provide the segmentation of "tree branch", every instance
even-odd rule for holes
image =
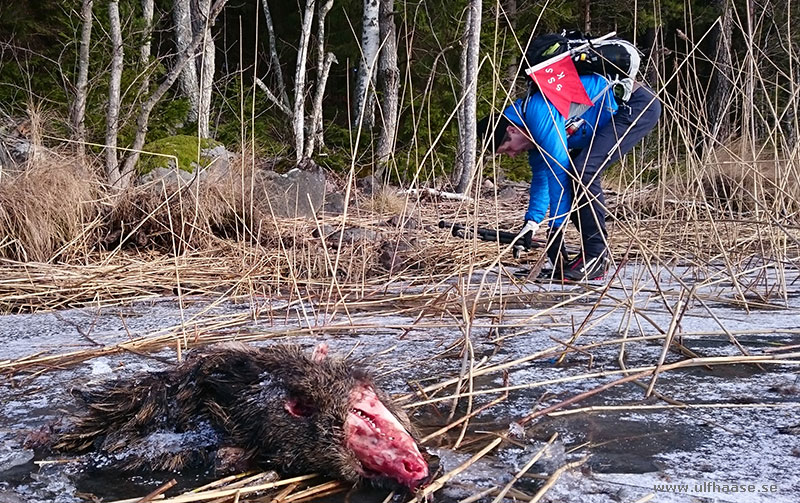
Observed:
[[[137,120],[137,132],[131,148],[132,152],[126,159],[123,169],[123,173],[132,174],[145,141],[149,116],[155,106],[172,86],[187,63],[194,55],[204,40],[204,32],[195,35],[188,49],[181,53],[173,66],[159,86],[154,92],[141,106],[141,110]],[[216,19],[226,4],[228,0],[216,0],[209,13],[209,26],[213,26]]]

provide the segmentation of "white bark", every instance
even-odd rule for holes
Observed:
[[[72,106],[71,115],[71,123],[73,131],[73,137],[77,142],[85,142],[85,115],[88,87],[89,53],[93,18],[92,14],[93,0],[83,0],[81,14],[83,22],[79,52],[79,58],[78,75],[76,85],[75,98]],[[84,156],[85,148],[84,143],[78,143],[77,151],[80,156]]]
[[[364,0],[361,46],[361,57],[354,96],[354,111],[353,116],[354,124],[368,129],[372,127],[374,116],[374,86],[375,66],[380,45],[379,16],[379,0]]]
[[[317,84],[309,126],[309,130],[314,132],[307,138],[305,157],[312,157],[315,147],[321,147],[323,143],[322,122],[322,102],[327,81],[332,63],[336,61],[334,53],[328,53],[322,67],[321,73],[318,77]]]
[[[381,130],[376,151],[376,167],[375,174],[380,177],[384,174],[388,162],[394,149],[397,128],[400,72],[398,67],[397,60],[396,28],[393,15],[394,0],[380,0],[380,26],[381,48],[378,63],[377,81],[381,96],[380,104]]]
[[[109,182],[115,187],[124,188],[127,184],[127,177],[121,177],[120,174],[117,153],[117,143],[121,90],[121,81],[123,66],[123,47],[118,0],[110,0],[109,7],[110,33],[112,45],[112,56],[109,87],[109,93],[106,118],[106,171]]]
[[[324,144],[324,139],[322,123],[322,101],[331,65],[336,61],[335,55],[331,53],[325,54],[325,19],[333,4],[333,0],[327,0],[327,2],[321,5],[319,11],[317,18],[317,46],[316,85],[310,122],[308,130],[311,134],[306,146],[306,157],[313,155],[314,150],[321,148]]]
[[[144,24],[144,41],[140,49],[140,57],[143,67],[148,65],[151,51],[151,39],[153,26],[154,6],[154,0],[141,0]]]
[[[193,37],[193,33],[191,19],[191,13],[190,0],[174,0],[173,9],[173,14],[175,34],[175,43],[178,54],[184,54],[192,43]],[[188,100],[190,105],[190,109],[186,119],[190,122],[196,122],[198,117],[199,101],[200,94],[195,59],[196,48],[191,55],[192,57],[183,65],[183,69],[180,75],[180,86],[183,94]]]
[[[400,195],[410,194],[411,195],[417,195],[421,197],[428,196],[436,197],[444,199],[463,201],[471,203],[475,201],[473,198],[464,194],[449,192],[431,188],[422,188],[418,189],[415,188],[399,191]]]
[[[194,33],[202,33],[203,37],[200,79],[200,86],[198,109],[198,135],[205,138],[210,138],[210,124],[211,102],[215,69],[215,46],[208,17],[211,5],[211,0],[199,0],[197,13]]]
[[[142,106],[137,119],[137,130],[132,147],[132,151],[125,161],[123,171],[128,177],[132,173],[146,139],[147,126],[150,114],[155,106],[178,78],[188,61],[192,59],[203,42],[202,33],[195,35],[186,51],[179,53],[173,66],[159,86]],[[209,16],[209,26],[213,26],[218,15],[226,4],[228,0],[216,0],[211,9]]]
[[[139,90],[139,96],[146,96],[149,91],[150,85],[151,67],[149,69],[151,52],[151,44],[153,28],[154,6],[154,0],[141,0],[142,10],[142,17],[144,22],[143,35],[143,41],[140,50],[140,64],[142,71],[142,78]],[[126,116],[125,121],[129,118],[133,110],[130,110]]]
[[[476,86],[478,73],[482,4],[482,0],[470,0],[468,7],[467,25],[465,32],[465,37],[462,78],[462,90],[463,96],[460,113],[461,121],[459,129],[459,144],[457,160],[462,168],[456,170],[461,173],[456,187],[456,192],[463,193],[468,189],[475,170],[476,138]]]
[[[323,144],[322,113],[322,102],[331,66],[336,60],[334,54],[324,52],[325,34],[325,19],[335,0],[326,0],[319,8],[317,15],[316,79],[316,84],[313,94],[307,89],[306,72],[316,0],[307,0],[302,22],[295,71],[295,92],[291,103],[285,90],[280,63],[278,58],[271,15],[266,1],[262,4],[266,20],[270,43],[270,70],[275,72],[277,91],[273,92],[267,84],[256,78],[256,85],[264,91],[268,99],[278,107],[292,124],[295,141],[296,160],[299,164],[304,159],[312,156],[316,148]],[[312,102],[310,114],[306,115],[306,96],[311,96]]]
[[[304,115],[305,99],[307,56],[312,22],[316,3],[315,0],[307,0],[298,50],[295,78],[295,90],[293,114],[293,126],[295,137],[296,159],[299,164],[302,160],[305,153],[305,119]]]
[[[268,99],[274,103],[287,117],[291,121],[293,122],[293,111],[290,107],[290,104],[285,105],[282,100],[275,96],[266,84],[258,78],[255,78],[255,82],[257,86],[263,90],[266,94]]]
[[[268,71],[275,71],[275,82],[278,87],[278,91],[277,95],[280,97],[280,101],[275,100],[276,103],[287,108],[291,107],[286,89],[285,83],[279,59],[277,54],[276,41],[273,23],[270,11],[266,0],[262,0],[262,9],[265,16],[269,42],[270,46],[270,66]]]

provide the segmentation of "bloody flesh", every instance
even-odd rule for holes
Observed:
[[[416,442],[390,411],[384,406],[370,386],[357,386],[350,395],[350,409],[345,422],[345,432],[346,446],[352,450],[361,463],[365,477],[383,476],[390,478],[412,489],[418,486],[428,475],[428,467],[417,446]]]

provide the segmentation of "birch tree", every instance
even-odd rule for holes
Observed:
[[[265,17],[269,43],[270,53],[268,72],[274,75],[274,84],[278,89],[276,95],[276,99],[272,100],[277,103],[287,111],[291,106],[285,84],[282,69],[277,52],[276,38],[271,13],[268,5],[267,0],[261,0],[263,13]],[[267,93],[271,94],[268,88]]]
[[[142,45],[140,49],[140,60],[142,68],[146,69],[150,59],[151,49],[151,40],[153,27],[154,5],[154,0],[142,0],[142,15],[144,23],[144,33]],[[150,72],[145,71],[143,75],[141,89],[146,91],[149,87]]]
[[[122,172],[128,177],[132,173],[138,160],[142,148],[145,143],[149,116],[153,109],[175,82],[188,62],[193,58],[203,42],[203,33],[195,35],[186,50],[178,55],[172,67],[157,88],[141,106],[136,122],[137,128],[130,155],[126,158]],[[213,26],[219,14],[228,0],[215,0],[209,12],[209,26]]]
[[[307,0],[302,21],[295,70],[295,84],[293,99],[290,100],[282,79],[282,70],[278,60],[271,14],[266,0],[262,4],[266,20],[268,35],[270,42],[270,71],[276,74],[272,80],[277,88],[275,92],[260,79],[256,78],[256,83],[265,93],[268,99],[284,113],[291,124],[295,142],[296,160],[298,164],[313,154],[316,145],[322,145],[322,100],[331,65],[337,60],[332,53],[324,51],[324,26],[325,18],[333,4],[333,0],[328,0],[320,6],[318,13],[317,32],[317,58],[316,65],[317,75],[314,92],[310,93],[306,76],[308,63],[307,63],[314,13],[317,3],[313,0]],[[313,95],[311,114],[306,114],[306,98],[309,94]]]
[[[374,100],[375,68],[380,43],[379,16],[379,0],[364,0],[363,9],[363,17],[361,43],[361,55],[355,89],[353,107],[353,121],[357,126],[371,129],[374,118]]]
[[[714,51],[713,68],[708,90],[706,104],[707,118],[712,140],[724,141],[729,136],[731,128],[731,119],[729,113],[730,101],[733,91],[732,58],[732,21],[730,0],[713,0],[712,4],[720,10],[720,22],[712,32],[714,44]]]
[[[305,122],[304,117],[307,56],[310,37],[311,27],[316,2],[313,0],[307,0],[305,13],[303,19],[297,58],[295,76],[295,90],[293,114],[293,129],[295,137],[296,156],[298,164],[302,160],[305,153],[304,147],[305,141]]]
[[[75,97],[71,109],[71,123],[73,134],[73,138],[78,142],[77,147],[78,155],[83,157],[85,150],[85,116],[88,88],[89,54],[93,17],[92,12],[93,4],[93,0],[83,0],[81,9],[82,27],[81,37],[79,51],[78,74],[76,85]]]
[[[394,20],[394,0],[380,0],[380,15],[379,20],[381,47],[378,63],[377,82],[381,97],[379,110],[381,122],[381,129],[376,151],[376,164],[375,175],[379,177],[383,176],[394,148],[397,128],[398,110],[399,79],[400,75],[397,60],[396,28]]]
[[[211,102],[215,69],[215,46],[208,17],[211,5],[211,0],[198,0],[196,14],[193,18],[193,34],[201,33],[203,37],[201,49],[199,95],[197,116],[199,136],[206,138],[210,137],[210,124]]]
[[[591,0],[580,0],[579,5],[581,17],[581,30],[586,34],[591,33],[592,29],[591,2]]]
[[[112,46],[112,55],[109,86],[109,90],[106,119],[106,171],[109,182],[116,188],[124,188],[127,184],[127,177],[121,176],[118,163],[117,148],[118,127],[121,93],[121,81],[123,66],[123,45],[118,0],[110,0],[109,5],[110,34]]]
[[[142,10],[142,14],[144,25],[144,33],[143,42],[140,51],[140,60],[145,66],[149,61],[151,50],[151,39],[153,26],[154,6],[154,0],[141,0]]]
[[[331,52],[326,53],[324,44],[325,36],[325,19],[333,4],[333,0],[328,0],[323,4],[321,4],[317,18],[317,60],[316,69],[317,81],[308,128],[310,134],[305,146],[305,157],[308,158],[313,155],[315,148],[320,148],[324,145],[322,117],[322,103],[327,82],[331,66],[336,60],[335,55]]]
[[[460,193],[467,192],[475,170],[476,138],[476,88],[478,71],[482,5],[482,0],[470,0],[467,9],[467,18],[463,40],[464,40],[461,62],[461,74],[462,94],[458,111],[459,125],[459,141],[456,158],[456,191]]]
[[[173,7],[173,17],[176,49],[178,54],[186,53],[193,40],[193,33],[190,0],[174,0]],[[186,61],[180,74],[180,89],[189,102],[190,108],[186,118],[190,122],[196,122],[198,117],[200,90],[198,81],[195,54],[192,53],[190,59]]]

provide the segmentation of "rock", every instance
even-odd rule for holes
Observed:
[[[372,175],[368,175],[368,176],[358,179],[356,184],[359,189],[366,195],[371,195],[377,193],[381,188],[381,183],[377,178]]]
[[[218,182],[228,175],[233,154],[226,149],[224,145],[209,139],[201,139],[199,161],[197,153],[198,138],[186,135],[181,135],[172,137],[163,138],[145,146],[144,150],[169,155],[174,157],[155,156],[143,154],[137,168],[142,174],[139,182],[144,183],[156,180],[161,180],[168,183],[190,184],[195,180],[207,180],[212,183]]]
[[[326,238],[326,243],[330,246],[337,247],[341,236],[342,244],[354,244],[359,242],[372,241],[377,241],[381,236],[379,233],[372,230],[356,227],[345,228],[344,231],[337,231],[333,233]]]
[[[339,188],[336,183],[332,178],[326,178],[326,183],[325,190],[326,194],[330,194],[331,193],[336,192],[340,189]]]
[[[414,266],[418,263],[415,259],[416,251],[415,243],[412,241],[387,241],[382,244],[379,251],[378,262],[383,268],[392,273]]]
[[[201,156],[211,160],[209,164],[203,169],[203,173],[212,177],[212,181],[219,180],[230,173],[230,166],[234,156],[233,152],[228,151],[226,147],[222,144],[201,150]]]
[[[278,218],[313,217],[321,209],[324,196],[326,177],[323,169],[309,160],[303,169],[295,168],[284,174],[279,174],[272,171],[262,170],[255,173],[254,182],[256,189],[256,198],[268,198],[272,213]],[[268,215],[270,210],[264,200],[263,211]]]
[[[25,119],[18,119],[6,118],[0,121],[0,172],[5,176],[11,171],[22,168],[31,158],[34,151],[34,146],[31,140],[31,124],[29,120]]]
[[[322,224],[319,229],[315,228],[312,232],[312,237],[318,238],[322,237],[326,237],[335,232],[335,228],[331,225],[327,224]]]
[[[404,218],[399,215],[395,215],[388,220],[385,225],[389,226],[399,228],[401,227],[405,229],[418,229],[420,226],[419,222],[415,219],[411,217]]]
[[[487,179],[486,178],[483,182],[482,187],[484,190],[489,190],[493,189],[495,185],[491,180]]]
[[[517,192],[514,188],[510,186],[506,186],[498,192],[497,198],[500,200],[513,200],[518,197]]]
[[[329,214],[338,215],[344,213],[345,208],[346,204],[345,196],[338,192],[333,192],[335,193],[330,193],[325,196],[325,202],[323,207],[323,211]]]

